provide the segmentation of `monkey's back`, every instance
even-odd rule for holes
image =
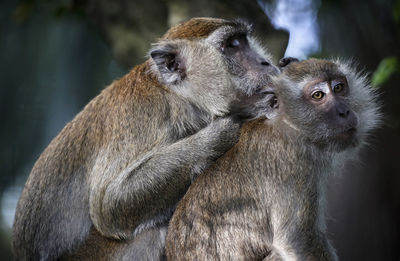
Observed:
[[[13,230],[13,243],[14,253],[18,260],[54,260],[67,250],[75,249],[87,237],[93,225],[89,215],[89,193],[88,184],[93,179],[92,174],[93,167],[104,146],[110,146],[114,151],[129,151],[125,156],[126,162],[142,151],[149,150],[141,144],[155,144],[160,138],[160,134],[152,129],[152,135],[148,135],[145,130],[140,130],[141,122],[141,116],[150,106],[161,107],[155,109],[166,110],[163,100],[164,90],[154,81],[154,85],[144,86],[138,79],[149,72],[147,65],[143,64],[138,66],[129,74],[115,82],[105,89],[96,97],[57,135],[43,152],[35,164],[26,183],[17,207]],[[155,117],[149,117],[156,128],[162,123],[162,119]],[[118,132],[120,128],[133,130],[129,132]],[[161,100],[158,104],[154,105],[154,99]],[[118,136],[118,133],[129,133],[124,136]]]
[[[242,128],[239,142],[209,169],[197,178],[179,204],[169,225],[167,244],[166,248],[168,257],[172,260],[240,260],[260,260],[270,253],[274,234],[272,223],[277,216],[287,217],[287,220],[282,219],[282,223],[290,221],[294,214],[289,206],[279,207],[277,201],[278,197],[281,203],[289,200],[297,195],[286,188],[287,184],[293,184],[299,181],[295,174],[304,166],[296,166],[292,163],[299,159],[307,162],[312,159],[279,131],[277,127],[265,120],[256,120],[245,124]],[[300,181],[305,186],[308,181]],[[301,202],[303,198],[298,198],[296,202]]]
[[[184,198],[180,202],[170,223],[166,248],[169,259],[174,260],[232,260],[239,256],[247,256],[249,260],[253,259],[261,259],[266,250],[266,244],[261,242],[267,241],[271,233],[268,220],[267,210],[260,210],[260,202],[256,194],[261,193],[259,184],[265,182],[263,177],[256,170],[265,168],[260,166],[264,164],[267,159],[260,159],[260,150],[264,150],[268,144],[268,140],[263,138],[266,132],[271,132],[271,127],[264,124],[264,120],[258,120],[245,124],[242,128],[239,142],[213,165],[209,170],[199,176],[190,187]],[[219,250],[224,249],[232,249],[229,253]],[[264,220],[265,224],[260,224],[260,220]],[[251,213],[251,215],[244,215],[244,213]]]

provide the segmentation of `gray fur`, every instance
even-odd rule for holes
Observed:
[[[323,70],[325,61],[315,60],[305,61],[306,66],[299,64],[274,79],[275,89],[279,105],[276,109],[276,116],[268,120],[260,119],[247,123],[242,128],[239,142],[194,182],[178,205],[169,225],[166,246],[168,260],[316,260],[337,260],[336,254],[326,235],[325,215],[325,188],[328,175],[337,171],[336,166],[355,156],[356,152],[365,144],[366,135],[379,125],[380,115],[375,94],[365,80],[365,75],[356,74],[346,63],[338,62],[329,64],[333,69]],[[319,123],[327,126],[324,133],[318,135],[332,137],[332,128],[337,122],[329,123],[329,119],[321,118],[323,114],[316,109],[312,109],[302,94],[304,87],[315,79],[325,80],[338,74],[347,76],[350,90],[345,99],[359,120],[353,142],[336,146],[336,140],[326,140],[327,146],[321,146],[319,137],[314,141],[315,129],[320,129]],[[268,113],[271,98],[267,96],[265,102]]]

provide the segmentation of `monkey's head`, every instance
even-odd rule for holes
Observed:
[[[226,114],[229,109],[229,103],[236,98],[238,93],[253,94],[255,90],[271,85],[271,76],[279,73],[278,69],[271,64],[269,56],[259,47],[251,36],[253,30],[250,25],[240,20],[232,21],[210,18],[195,18],[173,27],[162,37],[159,43],[153,45],[150,54],[153,72],[158,76],[159,80],[171,90],[195,103],[212,114],[218,116]]]
[[[350,147],[356,147],[366,141],[365,137],[379,122],[380,118],[379,107],[377,103],[376,95],[368,83],[366,76],[356,72],[346,63],[338,61],[333,61],[310,59],[300,62],[293,60],[286,63],[281,62],[281,66],[285,66],[281,75],[276,78],[276,90],[279,106],[279,114],[284,125],[293,130],[293,133],[320,147],[331,149],[335,151],[341,151]]]

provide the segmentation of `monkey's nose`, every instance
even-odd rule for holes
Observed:
[[[350,113],[349,107],[342,103],[339,103],[336,107],[336,111],[339,116],[343,118],[347,118]]]
[[[346,111],[337,113],[340,114],[338,115],[345,118],[349,115],[350,111],[348,110]]]

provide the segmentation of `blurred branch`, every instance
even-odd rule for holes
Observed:
[[[229,19],[244,18],[255,25],[257,38],[266,43],[269,50],[277,59],[283,56],[288,42],[288,35],[286,31],[274,29],[264,12],[256,0],[246,2],[239,0],[222,0],[218,1],[208,0],[148,0],[144,1],[136,0],[116,0],[112,1],[106,0],[61,0],[53,2],[46,0],[42,0],[35,4],[38,9],[52,12],[57,17],[73,13],[83,14],[87,19],[101,34],[111,49],[116,60],[122,65],[128,68],[145,60],[145,56],[151,44],[161,37],[170,26],[193,17],[217,17]],[[25,20],[29,13],[31,0],[26,0],[17,9],[19,20]]]
[[[14,11],[12,15],[12,20],[16,23],[21,23],[25,21],[31,17],[33,9],[33,1],[31,0],[26,0],[28,1],[23,1],[18,4]]]
[[[288,36],[286,32],[274,30],[267,17],[256,1],[250,1],[243,6],[243,1],[235,0],[230,1],[226,0],[219,1],[205,0],[190,0],[186,1],[180,0],[148,0],[144,2],[137,0],[118,0],[114,1],[102,0],[87,0],[85,8],[90,18],[100,30],[110,45],[117,60],[124,66],[129,67],[144,60],[144,56],[149,48],[151,43],[157,40],[171,26],[184,20],[200,16],[230,18],[246,18],[256,25],[258,35],[269,44],[271,51],[279,56],[282,56],[287,44]]]

